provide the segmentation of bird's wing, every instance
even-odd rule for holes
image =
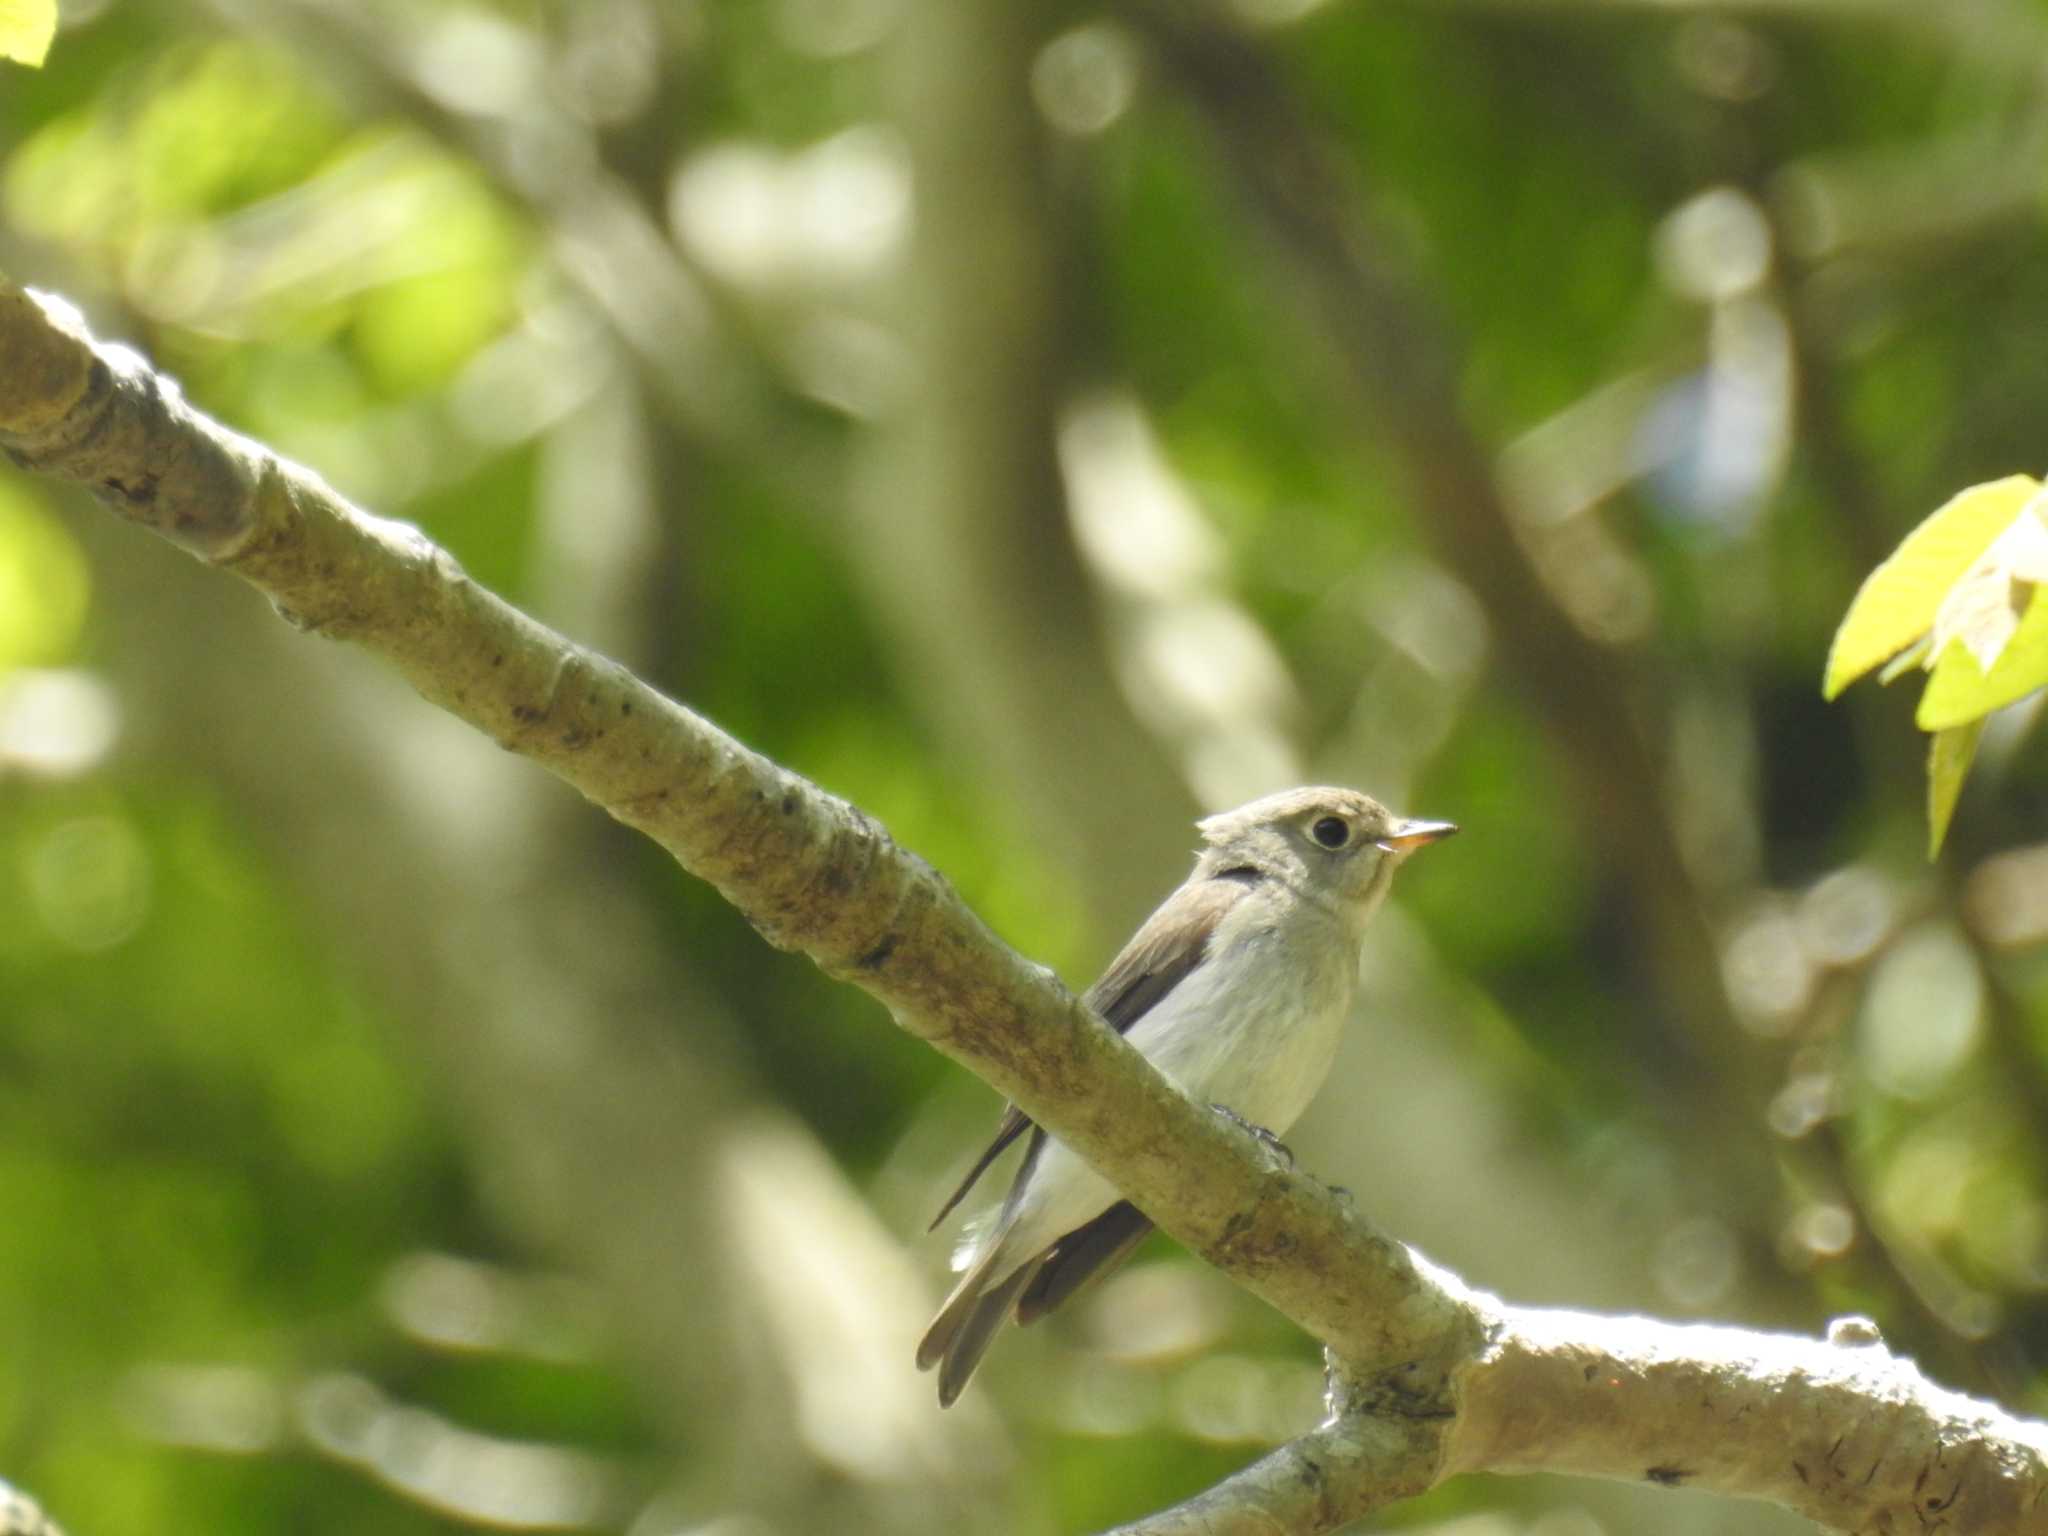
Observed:
[[[1063,1237],[1045,1254],[1016,1301],[1016,1317],[1020,1325],[1028,1324],[1058,1307],[1087,1282],[1120,1266],[1153,1229],[1153,1222],[1125,1200]]]
[[[1255,870],[1233,870],[1185,885],[1155,911],[1085,995],[1085,1001],[1120,1033],[1126,1033],[1198,965],[1219,923],[1260,880]]]
[[[1017,1105],[1009,1104],[1005,1108],[992,1140],[936,1214],[927,1230],[935,1230],[959,1204],[990,1165],[1032,1122]]]
[[[1205,953],[1210,939],[1221,920],[1260,879],[1254,870],[1231,870],[1183,886],[1146,921],[1084,998],[1118,1033],[1125,1033],[1194,969]],[[1018,1106],[1007,1105],[991,1142],[935,1216],[928,1231],[936,1228],[956,1207],[990,1165],[1032,1122]]]

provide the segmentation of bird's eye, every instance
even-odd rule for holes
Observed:
[[[1316,821],[1311,828],[1312,835],[1323,848],[1335,850],[1343,847],[1350,839],[1351,829],[1348,823],[1340,817],[1327,816]]]

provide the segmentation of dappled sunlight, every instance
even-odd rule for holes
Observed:
[[[431,1411],[394,1400],[363,1377],[332,1375],[309,1380],[297,1393],[294,1411],[302,1432],[315,1452],[361,1471],[400,1496],[446,1516],[489,1528],[536,1531],[589,1529],[612,1524],[623,1510],[626,1490],[623,1467],[563,1446],[512,1440],[470,1431]]]
[[[105,682],[93,674],[79,669],[22,669],[0,672],[0,771],[11,769],[52,778],[74,777],[99,768],[116,742],[120,727],[120,705]]]
[[[1184,1263],[1156,1263],[1137,1267],[1109,1278],[1090,1299],[1078,1324],[1090,1345],[1108,1358],[1131,1364],[1185,1358],[1217,1343],[1227,1324],[1226,1295],[1202,1268]]]
[[[1031,80],[1034,98],[1049,123],[1066,133],[1078,136],[1096,135],[1110,126],[1129,108],[1136,90],[1140,58],[1134,39],[1110,22],[1097,21],[1073,28],[1047,43],[1033,62]]]
[[[888,1483],[974,1481],[996,1476],[1010,1455],[990,1421],[978,1411],[940,1417],[931,1410],[926,1379],[906,1368],[929,1301],[915,1271],[815,1143],[798,1128],[766,1115],[732,1129],[720,1168],[724,1255],[734,1285],[754,1300],[767,1345],[794,1413],[794,1429],[818,1460],[845,1476]]]
[[[705,148],[678,169],[670,191],[669,216],[685,248],[725,281],[751,288],[774,289],[837,285],[870,276],[897,254],[908,235],[911,210],[909,175],[904,151],[893,132],[862,124],[790,155],[761,144],[733,143]]]
[[[585,1285],[562,1278],[538,1277],[451,1254],[426,1252],[405,1255],[388,1270],[380,1288],[380,1299],[391,1326],[424,1346],[462,1353],[510,1354],[564,1364],[589,1362],[601,1332],[597,1298]]]
[[[1205,804],[1237,804],[1299,780],[1293,736],[1300,706],[1284,666],[1264,631],[1230,598],[1223,577],[1223,549],[1185,485],[1176,478],[1140,408],[1129,398],[1103,396],[1070,408],[1059,438],[1077,544],[1111,599],[1116,661],[1134,711],[1181,756],[1185,774]]]
[[[1099,1530],[1184,1499],[1321,1419],[1325,1377],[1313,1339],[1166,1239],[1006,1344],[945,1414],[913,1361],[955,1234],[923,1231],[999,1101],[958,1066],[1008,1025],[975,1017],[933,1051],[845,979],[900,982],[912,908],[877,916],[826,970],[785,953],[628,827],[707,812],[671,787],[706,769],[680,734],[611,762],[645,712],[563,722],[611,660],[868,814],[760,928],[856,887],[888,836],[932,865],[1002,939],[1079,990],[1186,869],[1196,816],[1298,782],[1344,783],[1464,833],[1414,868],[1366,937],[1362,986],[1324,1090],[1285,1138],[1297,1165],[1384,1233],[1508,1301],[1808,1334],[1853,1311],[1940,1384],[2025,1412],[2048,1406],[2048,758],[2035,695],[1992,717],[1935,863],[1912,686],[1837,691],[1892,631],[1828,655],[1859,583],[1960,486],[2030,495],[2048,398],[2045,23],[2030,7],[1426,4],[1248,0],[1068,12],[943,0],[79,1],[39,71],[0,61],[0,277],[61,295],[214,418],[449,552],[285,624],[233,580],[127,528],[176,504],[177,473],[91,480],[114,513],[0,457],[0,1317],[2,1464],[70,1530],[565,1530],[671,1536]],[[430,651],[437,571],[455,608],[502,596],[586,649],[505,704],[493,741],[437,710],[350,643],[390,596]],[[1461,1478],[1394,1517],[1434,1536],[1784,1531],[1770,1515],[1637,1472],[1636,1484]],[[1975,655],[2024,631],[2038,540],[1970,583]],[[593,809],[518,755],[531,742],[616,771]],[[305,519],[304,488],[234,460],[220,490]],[[734,833],[717,855],[730,878],[786,872],[791,845]],[[492,653],[448,687],[458,707],[496,689],[519,658]],[[39,377],[0,367],[0,410],[42,409]],[[284,546],[230,534],[219,560],[256,573]]]
[[[64,821],[48,828],[24,850],[26,885],[36,912],[48,933],[62,945],[87,953],[114,948],[134,935],[148,916],[151,900],[151,856],[135,825],[117,815],[95,815]]]
[[[1978,1046],[1982,1024],[1983,986],[1978,963],[1957,932],[1946,927],[1924,926],[1906,935],[1879,963],[1857,1032],[1861,1067],[1882,1090],[1903,1098],[1916,1099],[1934,1095]]]

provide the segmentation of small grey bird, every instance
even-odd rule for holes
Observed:
[[[1407,855],[1456,831],[1451,823],[1400,819],[1364,793],[1316,786],[1281,792],[1198,823],[1205,844],[1191,876],[1149,918],[1086,995],[1087,1003],[1188,1094],[1277,1135],[1292,1126],[1326,1078],[1358,984],[1362,933]],[[1153,1225],[1105,1179],[1011,1104],[989,1145],[931,1223],[936,1229],[1003,1150],[1030,1129],[1024,1160],[1001,1206],[971,1224],[953,1262],[964,1273],[925,1334],[916,1356],[919,1369],[939,1368],[939,1402],[954,1403],[1005,1320],[1030,1323],[1127,1258]]]

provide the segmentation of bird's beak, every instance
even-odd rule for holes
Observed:
[[[1432,821],[1411,819],[1399,822],[1389,834],[1379,839],[1378,846],[1388,852],[1404,855],[1453,835],[1459,830],[1456,824],[1444,821]]]

